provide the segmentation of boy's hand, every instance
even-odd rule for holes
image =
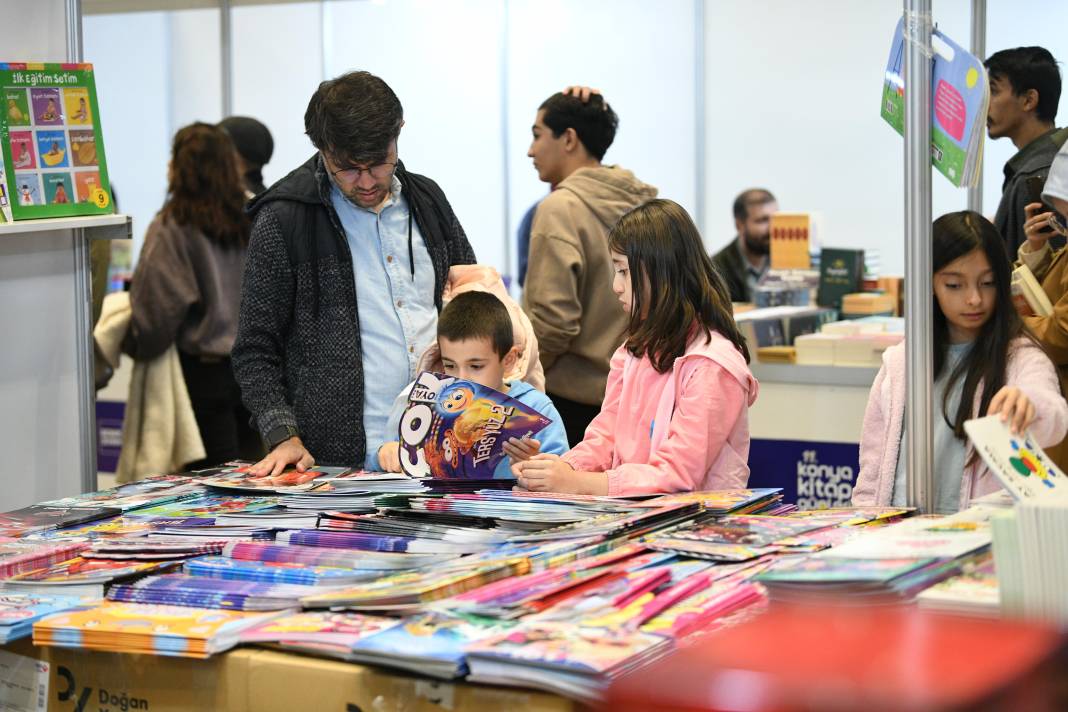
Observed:
[[[512,437],[503,444],[503,452],[510,458],[513,463],[528,460],[540,452],[540,441],[529,437],[525,437],[521,439]]]
[[[1022,434],[1030,425],[1034,421],[1036,412],[1034,406],[1026,395],[1019,388],[1012,386],[1004,386],[991,400],[987,415],[1000,414],[1002,422],[1008,423],[1010,430],[1013,434]]]
[[[1042,203],[1031,203],[1025,206],[1025,217],[1024,230],[1031,251],[1039,251],[1055,233],[1049,225],[1049,220],[1054,213],[1048,211]]]
[[[299,437],[295,436],[280,443],[260,461],[249,468],[248,472],[254,477],[277,476],[290,464],[295,465],[297,472],[304,472],[315,464],[315,460],[305,447]]]
[[[380,468],[386,472],[402,472],[399,456],[399,442],[394,441],[386,443],[380,447],[377,454]]]

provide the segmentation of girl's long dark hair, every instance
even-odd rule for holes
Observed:
[[[636,357],[647,355],[657,372],[665,373],[671,369],[675,360],[684,354],[691,340],[703,332],[707,344],[714,330],[731,341],[749,363],[750,358],[746,343],[734,321],[729,294],[704,247],[697,228],[686,211],[674,201],[657,199],[631,210],[622,217],[609,234],[610,249],[628,258],[633,297],[626,344],[628,351]]]
[[[161,211],[162,215],[179,225],[197,228],[210,239],[225,246],[246,246],[249,240],[250,222],[244,210],[246,200],[238,167],[236,150],[232,141],[224,131],[213,125],[198,122],[180,129],[174,137],[167,199]]]
[[[953,430],[956,437],[962,440],[966,437],[963,425],[966,420],[985,414],[994,395],[1005,385],[1006,371],[1012,341],[1023,335],[1030,335],[1015,309],[1011,296],[1011,269],[1002,237],[995,226],[979,213],[972,211],[960,211],[941,216],[933,223],[933,273],[937,273],[954,261],[976,250],[981,250],[985,255],[992,271],[996,292],[994,311],[983,327],[966,355],[949,375],[942,404],[943,419]],[[946,366],[950,340],[948,323],[936,297],[933,301],[934,349],[933,358],[934,378],[939,378]],[[959,405],[955,414],[949,414],[949,399],[957,383],[964,381]],[[973,413],[976,393],[982,384],[979,413]]]

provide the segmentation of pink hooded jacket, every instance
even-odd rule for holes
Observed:
[[[498,297],[507,307],[513,323],[514,344],[518,352],[516,363],[512,370],[504,374],[504,381],[522,380],[543,393],[545,389],[545,376],[539,357],[537,337],[528,317],[508,293],[499,274],[494,268],[481,265],[455,265],[450,268],[442,298],[443,306],[458,294],[470,291],[482,291],[491,293]],[[428,370],[444,373],[438,342],[435,338],[419,358],[418,371]]]
[[[646,356],[638,360],[621,345],[612,358],[602,410],[586,430],[585,439],[562,458],[578,471],[605,471],[608,477],[608,495],[621,495],[734,488],[745,488],[749,474],[747,463],[749,449],[748,408],[757,399],[758,385],[737,347],[717,332],[712,332],[709,344],[699,335],[665,375],[657,372]]]
[[[885,350],[883,364],[872,387],[865,413],[860,445],[860,469],[852,498],[853,506],[887,506],[891,503],[902,435],[904,410],[906,396],[905,347],[903,342]],[[1026,394],[1035,407],[1036,418],[1029,429],[1041,446],[1046,447],[1060,442],[1068,429],[1068,404],[1062,396],[1055,368],[1043,351],[1026,338],[1022,337],[1013,342],[1007,366],[1006,385],[1016,386]],[[1001,484],[981,459],[971,461],[974,449],[969,441],[966,448],[965,467],[961,483],[960,506],[965,509],[973,499],[1002,489]],[[979,409],[981,390],[977,389],[973,413]],[[935,417],[940,417],[940,406],[935,409]]]

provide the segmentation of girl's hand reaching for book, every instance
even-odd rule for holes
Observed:
[[[572,466],[554,454],[539,453],[528,460],[513,464],[512,469],[517,478],[518,486],[529,491],[589,495],[604,495],[608,493],[608,481],[604,472],[596,472],[576,471]]]
[[[999,414],[1002,421],[1008,423],[1010,430],[1013,434],[1022,434],[1030,425],[1034,421],[1036,412],[1034,406],[1026,395],[1018,388],[1014,386],[1004,386],[993,398],[988,409],[987,415]]]
[[[520,462],[528,460],[540,452],[540,442],[530,437],[518,438],[513,437],[504,442],[503,449],[504,453],[510,458],[513,463]]]

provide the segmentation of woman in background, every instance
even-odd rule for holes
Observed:
[[[249,414],[240,402],[240,391],[232,373],[230,354],[236,334],[241,286],[251,225],[244,211],[245,198],[234,144],[223,129],[204,123],[194,123],[179,130],[174,139],[168,175],[168,195],[163,207],[149,227],[131,286],[131,325],[124,347],[134,359],[151,360],[175,344],[206,455],[203,462],[187,463],[191,468],[223,462],[240,457],[258,459],[262,454],[258,438],[249,425]]]

